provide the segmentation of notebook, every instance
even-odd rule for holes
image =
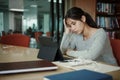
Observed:
[[[31,61],[17,62],[12,62],[4,63],[0,63],[0,74],[8,74],[19,73],[28,72],[43,71],[47,71],[56,70],[58,67],[54,64],[48,61],[44,60],[38,60],[36,61]]]
[[[63,61],[67,59],[71,59],[69,58],[67,58],[63,57],[63,55],[60,50],[59,47],[58,43],[54,41],[51,37],[46,37],[43,36],[39,37],[39,43],[40,49],[38,54],[38,58],[43,59],[45,59],[49,61]]]
[[[55,74],[46,76],[45,75],[43,80],[113,80],[112,76],[107,74],[93,71],[85,69],[81,70],[73,71],[63,73]]]

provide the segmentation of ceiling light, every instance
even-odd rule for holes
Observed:
[[[52,1],[55,3],[58,1],[54,0]],[[59,0],[59,3],[62,3],[62,0]],[[51,2],[51,0],[48,0],[48,2]]]
[[[30,7],[37,7],[37,5],[30,5]]]
[[[11,8],[10,11],[14,11],[23,12],[25,10],[21,9],[17,9]]]

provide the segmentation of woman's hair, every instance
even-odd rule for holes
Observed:
[[[69,18],[76,20],[80,20],[80,22],[83,15],[86,17],[86,22],[90,27],[97,28],[97,25],[90,15],[86,12],[85,12],[80,8],[76,7],[72,7],[72,8],[68,10],[65,16],[65,21],[68,17]]]

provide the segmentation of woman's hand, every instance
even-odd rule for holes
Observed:
[[[71,32],[70,28],[66,25],[65,18],[63,21],[64,23],[65,33],[67,33],[67,34]]]
[[[67,49],[65,53],[66,55],[70,53],[68,52],[75,51],[77,50],[75,49]]]
[[[75,51],[71,49],[67,49],[66,52],[66,54],[69,54],[70,51]]]

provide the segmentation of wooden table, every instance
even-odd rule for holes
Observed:
[[[31,48],[17,46],[7,45],[0,44],[0,62],[10,62],[23,61],[27,61],[38,60],[37,57],[37,56],[39,49]]]
[[[9,62],[15,62],[26,61],[30,61],[39,60],[37,57],[39,49],[30,48],[24,47],[14,46],[8,45],[10,46],[6,45],[0,44],[0,63]],[[43,80],[43,78],[44,76],[53,74],[62,73],[70,71],[72,71],[72,69],[68,68],[58,65],[58,69],[54,71],[37,72],[23,73],[17,74],[1,75],[0,76],[0,80]],[[115,80],[120,80],[120,71],[115,71],[107,73],[111,75],[112,75],[114,79]]]
[[[15,62],[26,61],[30,61],[39,60],[37,57],[39,49],[31,48],[16,46],[8,45],[4,45],[0,44],[0,63],[9,62]],[[17,74],[4,75],[0,75],[0,80],[42,80],[43,78],[43,76],[53,74],[60,73],[64,72],[71,71],[70,69],[58,66],[59,67],[58,70],[53,71],[41,72],[36,72]]]

